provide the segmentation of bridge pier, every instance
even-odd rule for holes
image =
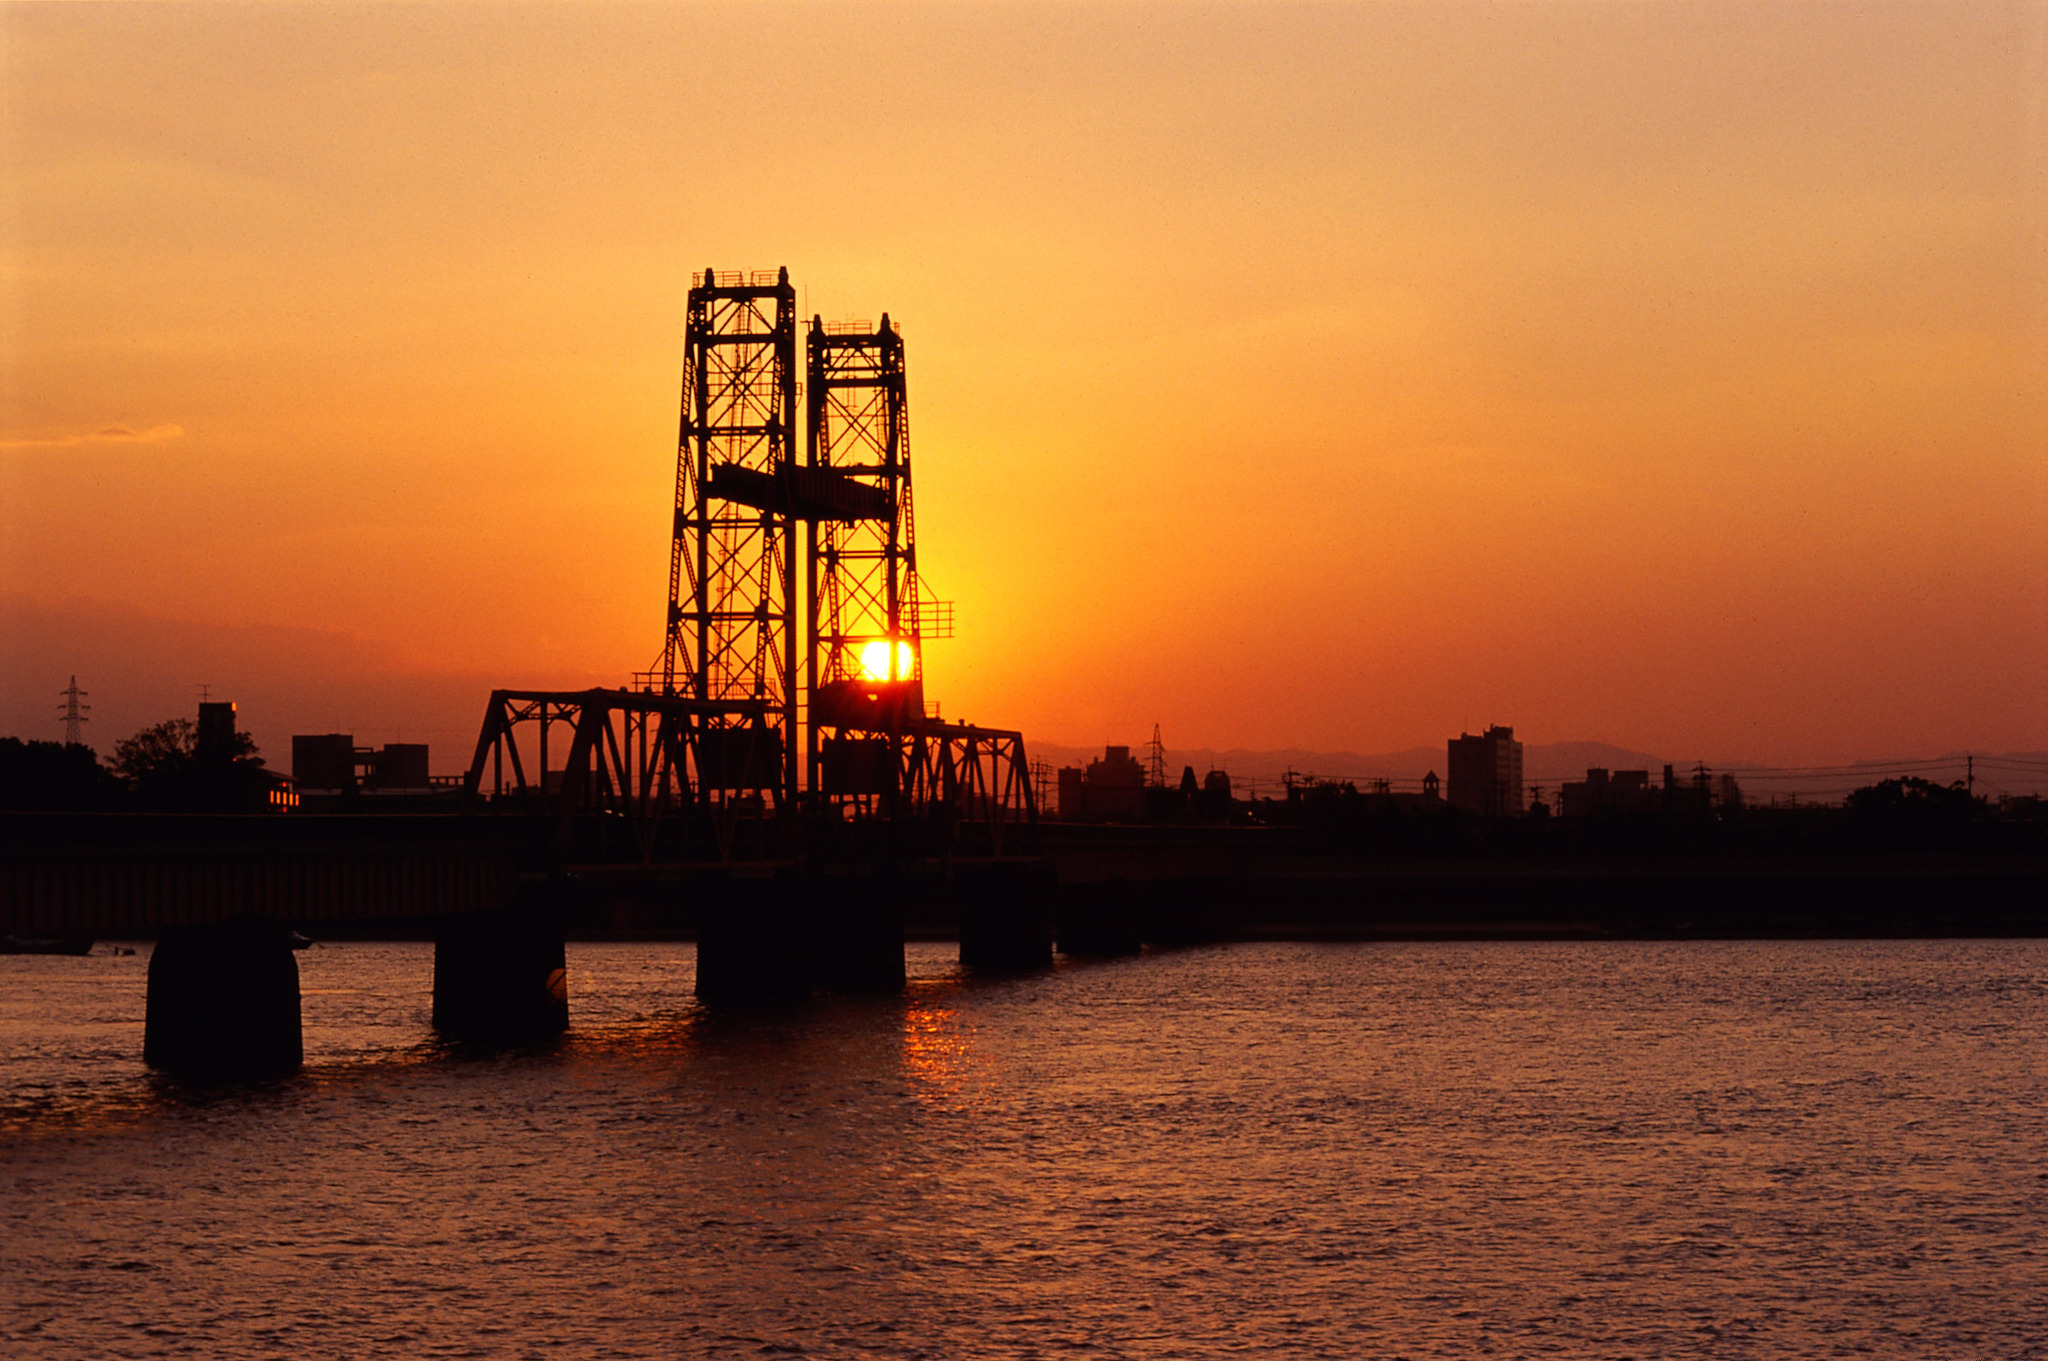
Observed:
[[[149,961],[143,1058],[147,1065],[183,1075],[210,1078],[248,1078],[284,1075],[300,1069],[303,1059],[298,968],[285,925],[272,919],[244,919],[222,924],[168,928],[160,935]]]
[[[825,877],[807,881],[816,896],[811,925],[813,948],[812,985],[830,991],[887,995],[901,992],[907,983],[904,949],[905,899],[910,887],[901,876],[890,874]]]
[[[907,983],[904,956],[905,880],[892,874],[805,874],[729,881],[709,896],[699,920],[696,996],[720,1005],[775,1005],[805,1000],[814,990],[876,994],[899,993]]]
[[[1053,898],[1056,886],[1050,867],[1036,861],[955,867],[953,887],[960,923],[960,960],[971,968],[999,971],[1026,970],[1051,966],[1054,929]]]
[[[1106,957],[1136,954],[1142,950],[1144,914],[1138,886],[1116,881],[1066,886],[1058,891],[1057,904],[1056,941],[1059,952],[1066,955]]]
[[[1168,947],[1204,944],[1228,938],[1226,905],[1245,896],[1248,888],[1241,880],[1213,876],[1190,876],[1127,884],[1140,908],[1140,930],[1145,944]]]
[[[801,890],[787,878],[730,880],[710,896],[700,917],[695,994],[706,1002],[725,1005],[766,1005],[801,1001],[809,996],[815,965],[815,946],[812,936],[812,914]]]
[[[568,993],[562,912],[538,895],[507,909],[446,916],[437,923],[433,991],[433,1026],[452,1037],[490,1041],[533,1040],[559,1034],[568,1028]]]

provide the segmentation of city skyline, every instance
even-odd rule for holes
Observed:
[[[1518,10],[1087,6],[1059,10],[848,7],[801,20],[782,10],[7,10],[7,412],[0,437],[9,730],[34,738],[73,671],[100,705],[89,738],[109,747],[127,693],[182,715],[204,681],[242,702],[277,755],[289,730],[468,742],[491,685],[618,684],[659,654],[683,295],[693,271],[790,267],[806,317],[896,317],[904,327],[926,575],[961,620],[925,663],[947,716],[1004,724],[1056,745],[1135,741],[1157,721],[1190,746],[1394,751],[1500,721],[1531,738],[1787,764],[2048,746],[2048,549],[2043,10],[2023,6],[1869,11],[1555,5]],[[757,58],[759,117],[715,112],[750,85],[704,53]],[[91,652],[127,631],[155,642],[95,677]],[[320,724],[257,713],[294,691]]]

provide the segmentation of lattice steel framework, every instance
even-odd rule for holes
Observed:
[[[877,778],[896,766],[847,736],[847,730],[901,734],[908,723],[922,718],[922,650],[912,508],[904,352],[900,331],[884,313],[879,324],[812,322],[807,339],[807,464],[875,489],[884,513],[874,518],[818,519],[809,525],[807,598],[808,629],[808,782],[814,791],[855,796],[892,794],[899,780]],[[826,770],[828,746],[839,757],[837,773]]]
[[[746,803],[729,799],[698,825],[711,833],[703,846],[687,835],[697,791],[736,788],[749,765],[765,769],[772,744],[765,703],[711,703],[634,691],[596,689],[570,692],[494,690],[465,783],[466,797],[500,811],[553,814],[558,820],[558,848],[568,858],[591,852],[590,845],[572,846],[572,832],[583,817],[602,844],[608,831],[627,832],[630,856],[640,862],[730,860]]]
[[[770,498],[736,499],[734,488],[767,485],[793,463],[796,417],[795,293],[786,271],[745,273],[707,271],[689,292],[667,633],[662,665],[662,692],[706,703],[763,702],[775,747],[767,776],[744,775],[783,802],[795,797],[797,709],[795,543],[793,519]],[[712,731],[728,720],[712,715],[704,721]],[[720,793],[708,783],[700,788],[707,799]],[[738,764],[742,772],[759,769],[750,761]]]
[[[1036,854],[1037,803],[1022,733],[926,720],[916,725],[901,746],[902,807],[938,816],[949,844],[959,851],[977,855]]]

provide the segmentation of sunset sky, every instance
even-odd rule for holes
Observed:
[[[961,625],[926,661],[945,714],[1061,743],[1142,742],[1157,721],[1171,745],[1396,750],[1500,721],[1534,742],[1597,738],[1680,759],[1808,762],[2048,745],[2048,4],[8,6],[1,8],[0,732],[54,738],[56,693],[74,671],[94,695],[97,745],[192,705],[201,682],[236,700],[277,762],[292,731],[351,729],[364,741],[432,737],[440,771],[459,765],[491,685],[620,683],[661,645],[685,294],[693,271],[789,267],[806,317],[898,319],[907,345],[921,562]]]

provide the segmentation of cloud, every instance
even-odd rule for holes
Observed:
[[[0,436],[0,449],[33,448],[58,448],[100,443],[148,443],[179,438],[185,434],[184,428],[176,424],[162,424],[144,429],[135,429],[124,425],[114,424],[79,432],[29,437]]]

